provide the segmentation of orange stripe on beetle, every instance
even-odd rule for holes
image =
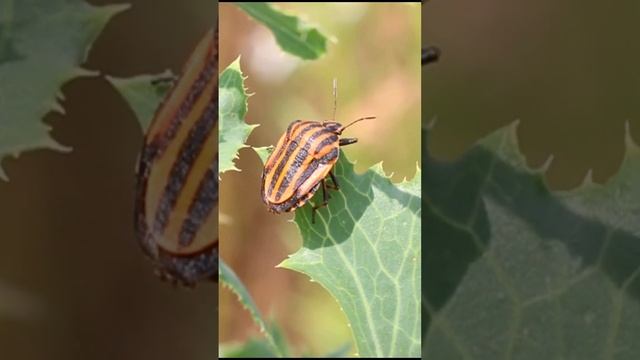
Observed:
[[[281,136],[276,146],[267,159],[262,174],[261,196],[269,211],[275,213],[290,212],[304,205],[321,186],[323,191],[323,203],[312,206],[312,222],[315,222],[315,211],[328,204],[327,186],[339,191],[339,186],[332,170],[339,157],[339,148],[357,142],[357,138],[339,138],[346,128],[362,120],[376,119],[371,116],[358,119],[345,126],[335,121],[306,121],[296,120],[289,125],[286,132]],[[326,182],[327,175],[331,177],[334,186],[328,186]]]
[[[218,259],[218,77],[217,26],[206,33],[194,50],[186,64],[181,75],[158,109],[145,135],[145,139],[138,163],[136,190],[135,223],[138,240],[145,254],[153,261],[157,274],[163,279],[192,286],[199,280],[209,279],[217,281]]]

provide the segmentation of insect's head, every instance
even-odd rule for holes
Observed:
[[[339,123],[334,121],[324,121],[323,124],[324,127],[328,130],[332,132],[340,134],[338,132],[342,126],[343,125]]]

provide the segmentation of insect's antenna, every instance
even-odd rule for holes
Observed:
[[[334,104],[332,121],[335,121],[336,116],[337,104],[337,78],[334,78],[333,81],[333,90]]]
[[[347,125],[341,127],[337,132],[340,134],[348,127],[356,123],[361,121],[366,120],[376,119],[376,117],[374,116],[369,116],[367,117],[363,117],[356,120],[352,122]]]

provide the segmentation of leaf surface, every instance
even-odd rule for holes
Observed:
[[[141,75],[128,78],[118,78],[107,76],[107,80],[118,90],[131,107],[134,112],[143,132],[148,128],[159,105],[165,97],[170,87],[169,83],[164,83],[162,80],[172,77],[172,72],[168,70],[163,73],[155,75]]]
[[[101,32],[106,23],[116,14],[126,9],[129,5],[113,5],[96,7],[79,0],[22,0],[18,1],[6,1],[0,7],[0,115],[0,160],[9,155],[18,156],[21,152],[43,148],[59,151],[70,151],[69,147],[64,146],[52,139],[49,133],[50,127],[42,122],[43,116],[52,111],[65,113],[59,102],[61,98],[60,88],[65,83],[77,77],[95,75],[81,67],[93,42]],[[7,179],[6,175],[0,166],[0,178]]]
[[[302,59],[309,60],[317,59],[326,53],[326,48],[327,38],[317,29],[296,16],[287,14],[281,10],[267,3],[254,3],[240,2],[235,4],[253,18],[266,26],[271,30],[275,37],[277,42],[283,50]]]
[[[518,148],[515,122],[482,140],[460,159],[454,163],[441,162],[425,155],[424,203],[425,215],[425,257],[423,286],[424,312],[426,316],[423,344],[423,357],[437,359],[636,359],[640,356],[640,221],[640,151],[627,134],[625,158],[618,173],[604,185],[594,184],[588,176],[580,187],[570,191],[556,192],[550,190],[544,180],[545,168],[530,170]]]
[[[306,274],[314,281],[320,283],[335,298],[346,315],[352,329],[359,357],[416,357],[420,356],[421,300],[421,249],[420,236],[421,232],[420,169],[412,180],[394,185],[384,173],[380,163],[362,174],[356,174],[352,165],[342,152],[334,170],[340,186],[340,191],[329,190],[331,197],[328,207],[320,209],[316,214],[316,224],[311,224],[311,204],[296,210],[295,219],[303,239],[302,247],[279,265]],[[316,203],[322,200],[320,189],[311,201]]]
[[[245,122],[245,116],[247,112],[247,104],[248,96],[246,93],[244,85],[244,78],[240,66],[240,58],[238,58],[221,73],[219,83],[219,108],[220,124],[219,147],[219,169],[220,175],[229,170],[241,171],[233,164],[238,157],[238,151],[243,148],[249,147],[245,143],[250,133],[259,125],[250,125]]]

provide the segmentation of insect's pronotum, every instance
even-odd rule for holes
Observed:
[[[137,236],[142,249],[153,262],[157,273],[162,279],[190,286],[203,279],[217,280],[218,260],[218,43],[217,25],[204,35],[187,61],[179,78],[158,109],[145,135],[144,144],[138,161],[135,208],[135,223]]]
[[[343,131],[348,127],[362,120],[376,119],[372,116],[360,118],[344,126],[335,121],[337,90],[336,82],[334,79],[334,115],[331,121],[296,120],[289,125],[265,163],[262,176],[261,196],[269,211],[276,213],[289,212],[304,205],[321,186],[323,191],[323,202],[312,206],[312,222],[315,222],[315,212],[320,208],[328,205],[329,196],[326,188],[339,190],[339,184],[332,170],[338,159],[339,153],[339,147],[349,145],[357,142],[357,138],[339,138]],[[327,184],[327,177],[331,177],[332,185]]]

